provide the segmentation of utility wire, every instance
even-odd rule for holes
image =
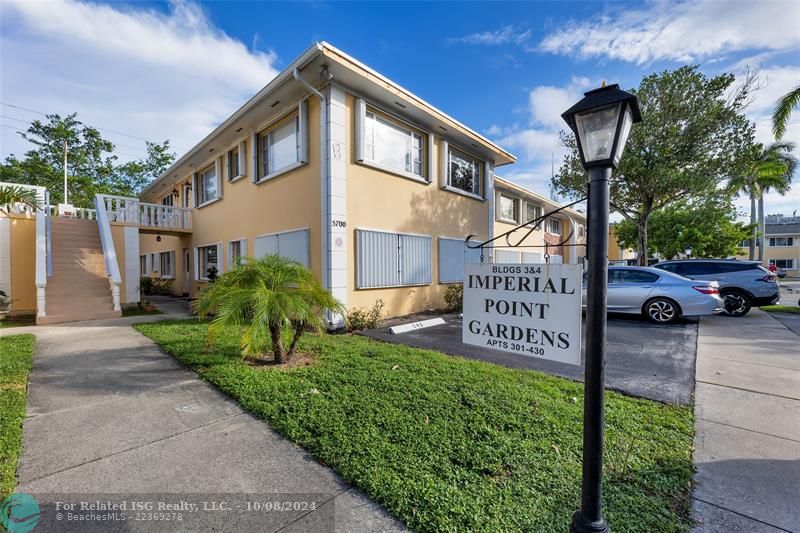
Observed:
[[[141,158],[141,155],[130,154],[131,153],[123,152],[118,150],[114,150],[113,154],[117,154],[124,155],[134,158],[139,159]],[[20,130],[15,126],[4,124],[0,124],[0,126],[11,129],[17,132],[18,133],[27,133]]]
[[[116,130],[108,128],[97,126],[91,126],[99,130],[105,131],[147,142],[152,142],[148,139]],[[37,114],[43,116],[48,116],[48,114],[41,111],[22,106],[0,101],[0,105],[5,106],[12,108],[26,111]],[[179,150],[185,151],[184,149],[177,147],[171,147]]]
[[[115,142],[111,141],[115,146],[119,146],[136,150],[139,150],[145,153],[148,151],[144,148],[133,146]],[[16,118],[5,115],[0,114],[0,118],[11,120],[23,123],[30,125],[32,125],[31,122]]]

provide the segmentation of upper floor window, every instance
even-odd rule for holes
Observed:
[[[300,154],[299,115],[295,114],[272,128],[258,135],[258,179],[262,179],[268,176],[299,162]]]
[[[546,232],[548,233],[560,235],[561,233],[561,220],[553,218],[548,218],[546,224]]]
[[[170,194],[166,196],[161,199],[161,204],[164,206],[173,206],[173,195],[171,192]]]
[[[459,189],[472,194],[480,196],[482,194],[481,185],[482,178],[481,173],[481,169],[482,165],[481,161],[458,150],[450,147],[447,155],[448,159],[447,163],[447,182],[448,186]]]
[[[794,237],[769,237],[769,247],[790,247],[794,245]]]
[[[227,163],[227,172],[228,180],[230,181],[240,176],[239,169],[239,159],[240,155],[238,146],[228,152]]]
[[[402,124],[371,111],[367,111],[365,115],[364,128],[364,159],[392,170],[411,174],[415,176],[423,177],[423,163],[424,157],[423,138],[421,134]]]
[[[498,208],[499,212],[499,218],[502,220],[516,222],[518,221],[518,216],[519,208],[518,210],[519,200],[502,193],[499,196],[499,204]]]
[[[526,222],[529,222],[538,218],[541,216],[541,207],[530,202],[526,202]]]
[[[192,185],[189,183],[185,183],[182,187],[183,192],[182,203],[182,207],[187,208],[191,206],[191,201]]]
[[[217,180],[215,164],[198,173],[197,183],[198,191],[198,206],[217,198],[218,197]]]

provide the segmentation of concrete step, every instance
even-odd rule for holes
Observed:
[[[80,301],[72,300],[64,300],[58,299],[46,302],[46,311],[50,311],[54,314],[89,314],[98,311],[109,311],[113,309],[113,303],[110,293],[104,297],[93,297],[81,298]]]
[[[46,297],[48,302],[57,300],[78,298],[82,300],[86,298],[105,298],[110,297],[111,290],[107,283],[103,286],[79,287],[51,287],[49,284],[46,288]]]
[[[117,318],[122,316],[120,311],[115,311],[96,311],[92,313],[79,315],[73,313],[59,314],[50,314],[48,311],[48,315],[44,317],[37,317],[37,325],[54,324],[59,323],[74,322],[86,320],[92,320],[112,318]]]

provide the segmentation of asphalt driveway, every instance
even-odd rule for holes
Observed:
[[[694,389],[695,362],[698,325],[697,320],[686,320],[672,325],[659,325],[645,322],[635,317],[609,316],[608,325],[608,347],[606,367],[606,387],[628,394],[664,402],[686,405],[690,403]],[[583,381],[583,366],[575,366],[461,343],[462,321],[457,314],[443,315],[446,324],[395,335],[390,333],[388,327],[365,331],[364,335],[379,340],[435,350],[452,355],[485,361],[514,368],[531,369],[580,381]]]

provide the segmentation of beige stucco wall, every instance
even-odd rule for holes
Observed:
[[[769,266],[769,259],[794,259],[795,269],[785,269],[788,276],[796,277],[800,275],[800,236],[794,236],[794,241],[797,245],[790,247],[775,247],[765,246],[764,257],[762,263],[764,267]],[[735,258],[745,260],[749,259],[749,248],[740,248],[739,252]]]
[[[616,236],[613,224],[609,228],[609,234],[608,257],[609,261],[617,261],[633,259],[635,258],[635,254],[634,250],[621,248]]]
[[[191,250],[191,239],[190,235],[179,236],[169,235],[161,235],[161,242],[157,242],[157,235],[153,234],[140,234],[139,245],[139,256],[150,254],[156,254],[155,260],[157,265],[160,260],[160,252],[175,251],[175,266],[174,264],[175,276],[170,281],[173,294],[180,295],[184,293],[185,263],[183,249],[190,248],[190,265],[189,272],[190,284],[193,273],[191,266],[191,257],[193,254]],[[145,274],[147,275],[169,279],[165,276],[155,276],[153,271]]]
[[[156,243],[154,235],[140,235],[140,254],[172,250],[176,252],[176,278],[173,286],[176,293],[182,292],[184,265],[182,248],[191,248],[191,262],[194,262],[194,247],[222,243],[224,271],[230,268],[228,244],[234,240],[246,239],[247,255],[252,256],[254,249],[254,239],[261,235],[308,228],[310,245],[310,267],[318,276],[322,273],[321,219],[319,99],[308,98],[309,163],[258,184],[252,183],[253,168],[250,132],[242,132],[242,138],[224,150],[233,149],[241,140],[246,143],[247,176],[232,182],[227,181],[224,152],[210,156],[197,170],[204,168],[220,158],[222,173],[222,198],[203,207],[192,209],[192,233],[184,237],[162,236],[162,243]],[[190,268],[190,295],[194,298],[207,283],[194,280],[194,264]],[[191,175],[186,175],[176,188],[181,191],[181,183],[191,182]],[[170,187],[161,196],[172,192]]]
[[[440,140],[437,136],[434,142],[435,175],[430,184],[388,173],[355,162],[354,148],[346,152],[347,194],[347,207],[348,287],[348,308],[371,307],[378,298],[384,301],[389,316],[397,316],[430,308],[439,308],[444,305],[443,296],[446,285],[439,284],[438,263],[438,236],[464,239],[472,233],[482,240],[488,237],[489,206],[486,202],[441,189],[439,185]],[[357,266],[356,229],[370,229],[432,236],[432,284],[425,286],[355,290]],[[346,115],[348,142],[354,147],[355,98],[348,94],[346,98]]]
[[[14,314],[36,313],[35,261],[36,255],[36,220],[32,217],[11,217],[10,223],[11,251],[11,296],[12,300],[10,312]]]

